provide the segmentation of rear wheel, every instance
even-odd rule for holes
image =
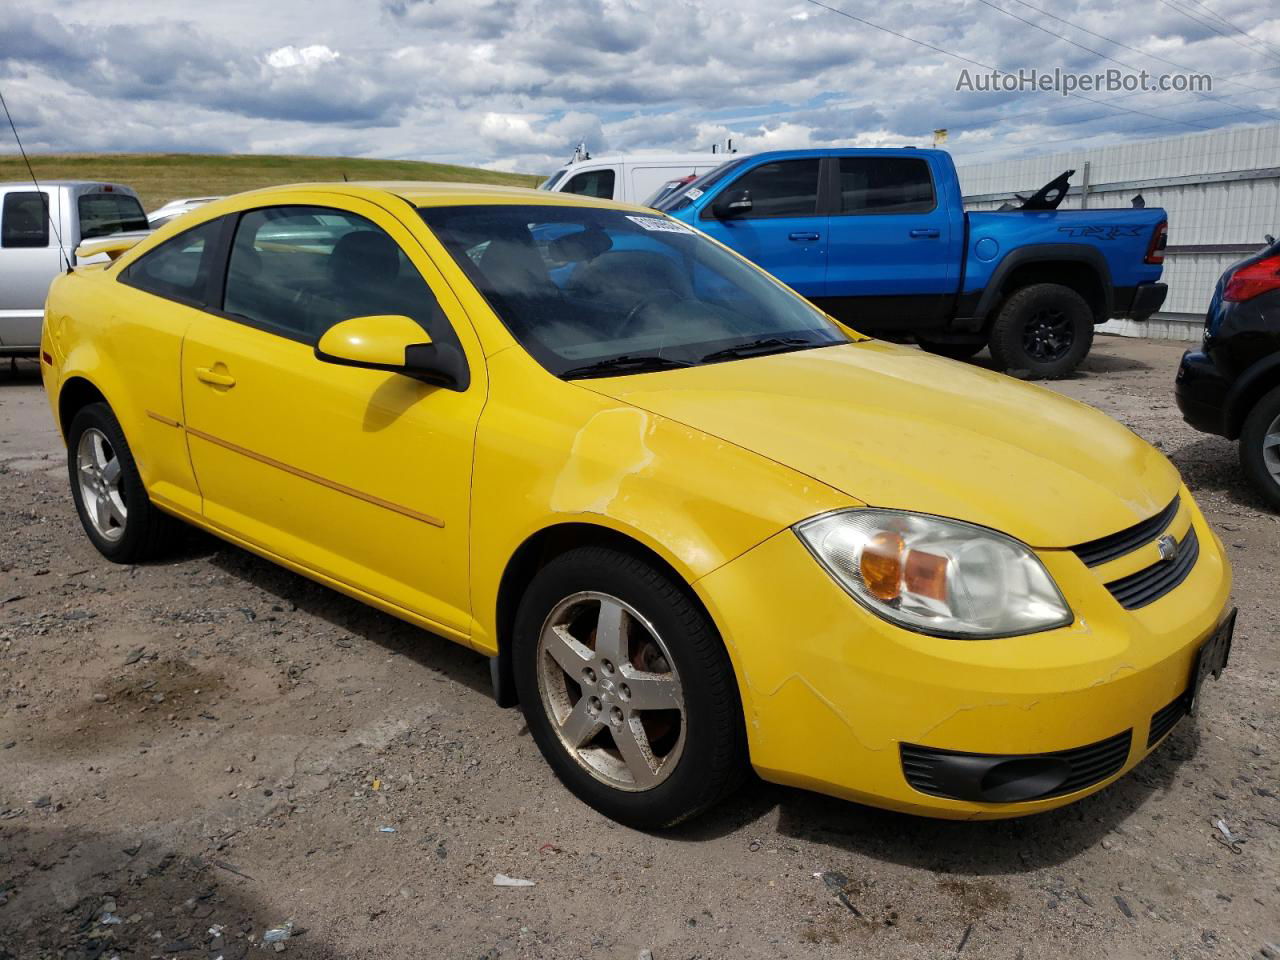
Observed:
[[[667,828],[708,808],[739,785],[746,769],[745,733],[739,696],[728,656],[712,623],[684,586],[641,557],[607,547],[584,547],[562,554],[537,573],[521,601],[516,620],[513,661],[520,702],[535,741],[558,777],[583,801],[616,821],[641,829]]]
[[[155,508],[151,503],[118,420],[106,403],[92,403],[75,413],[67,433],[68,470],[73,500],[84,530],[99,552],[116,563],[132,563],[159,557],[171,546],[180,528],[179,522]]]
[[[922,349],[931,353],[952,359],[964,361],[972,359],[986,345],[981,342],[951,342],[933,341],[918,337],[917,342]]]
[[[1280,386],[1263,396],[1245,419],[1239,442],[1239,454],[1242,467],[1247,477],[1273,509],[1280,511]]]
[[[1093,315],[1089,305],[1076,291],[1060,284],[1038,283],[1016,290],[1002,305],[992,326],[989,341],[992,356],[1000,368],[1013,375],[1031,379],[1055,379],[1071,374],[1089,352],[1094,333]]]

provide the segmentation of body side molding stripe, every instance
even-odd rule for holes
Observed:
[[[438,518],[382,499],[290,465],[191,427],[185,428],[188,434],[256,461],[362,501],[400,514],[438,528],[444,528],[445,522]]]
[[[146,410],[147,416],[165,425],[177,428],[183,426],[179,421],[166,416],[151,410]]]

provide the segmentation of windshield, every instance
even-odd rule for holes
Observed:
[[[84,193],[76,200],[81,229],[80,238],[84,240],[107,236],[127,231],[145,231],[150,229],[147,218],[137,198],[125,193]]]
[[[679,188],[688,184],[696,179],[696,175],[690,175],[666,181],[660,186],[640,204],[647,207],[656,207],[659,202]]]
[[[850,338],[820,311],[761,272],[684,225],[665,217],[630,214],[619,210],[539,205],[487,205],[421,208],[421,216],[520,343],[548,370],[562,377],[596,376],[716,362],[762,353],[812,348],[850,342]]]
[[[567,168],[562,168],[553,174],[539,185],[536,189],[547,191],[551,191],[563,178],[567,172]]]
[[[658,198],[651,206],[664,212],[675,212],[687,207],[705,192],[742,165],[750,157],[744,156],[726,162],[715,168],[689,183],[672,191],[664,197]]]

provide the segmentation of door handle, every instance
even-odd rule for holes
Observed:
[[[210,368],[204,367],[199,367],[195,369],[196,378],[203,382],[216,386],[227,387],[233,387],[236,383],[235,378],[229,374],[218,372]]]
[[[793,232],[789,234],[789,239],[793,241],[816,241],[820,239],[820,234],[816,232]]]
[[[910,236],[913,238],[938,238],[940,235],[940,230],[936,228],[915,228],[910,230]]]

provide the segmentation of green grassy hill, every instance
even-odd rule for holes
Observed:
[[[424,162],[330,157],[257,155],[137,154],[70,154],[66,155],[31,155],[30,160],[38,178],[100,180],[122,183],[135,189],[149,212],[171,199],[193,196],[224,195],[272,185],[311,181],[341,181],[344,175],[351,180],[414,180],[457,181],[534,187],[544,178],[540,176],[504,173],[468,167]],[[19,154],[0,155],[0,182],[26,180],[30,178]]]

